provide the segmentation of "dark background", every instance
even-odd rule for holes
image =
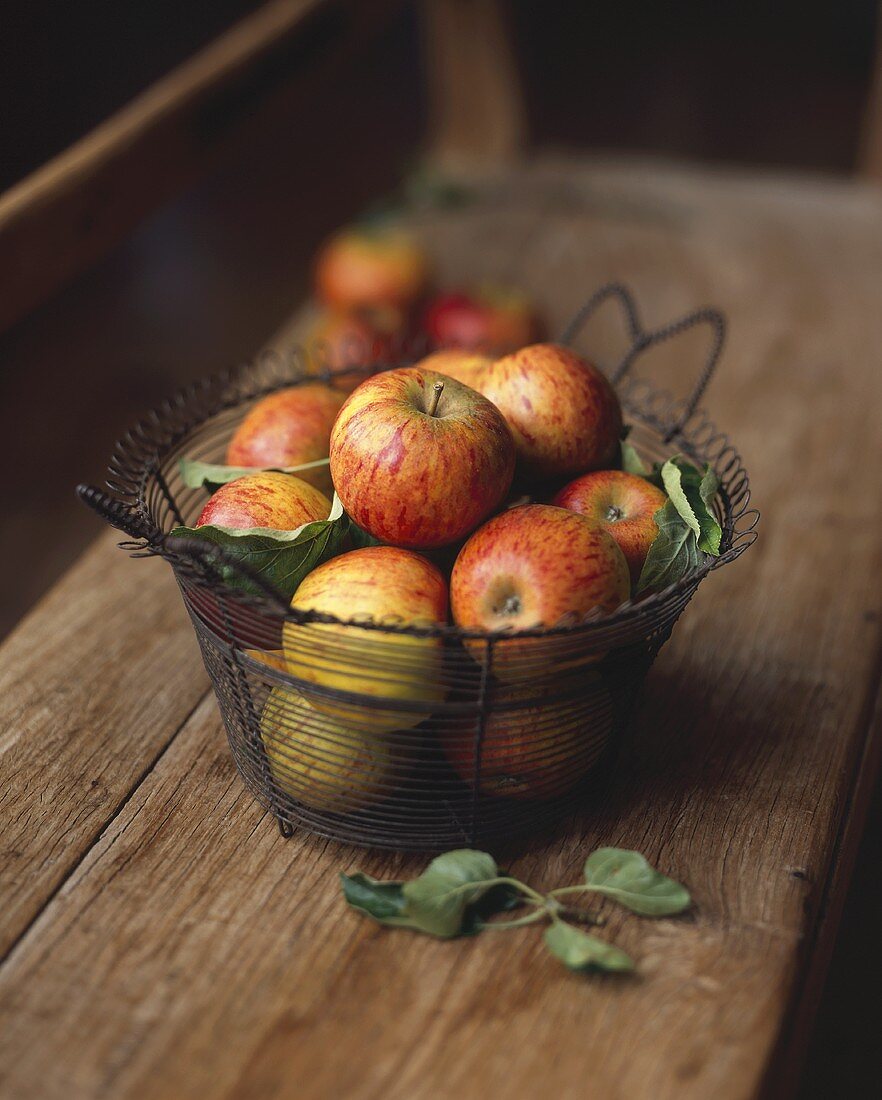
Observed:
[[[873,55],[876,11],[874,0],[847,0],[837,3],[638,3],[633,0],[604,5],[558,0],[517,0],[509,5],[534,138],[543,143],[650,151],[721,161],[851,171],[856,163],[860,124]],[[240,17],[260,6],[259,0],[155,0],[121,4],[116,0],[82,0],[68,6],[56,0],[30,0],[28,4],[4,1],[0,56],[0,150],[0,188],[7,187],[69,144]],[[414,18],[406,14],[382,47],[390,64],[372,80],[397,81],[403,100],[413,98],[419,42]],[[349,93],[366,91],[353,72],[348,80]]]
[[[279,112],[254,124],[247,137],[198,184],[149,218],[112,254],[0,337],[0,436],[8,460],[0,522],[0,637],[5,633],[100,529],[72,497],[74,482],[99,478],[114,437],[144,410],[189,379],[249,357],[307,292],[309,258],[322,236],[396,183],[418,152],[425,119],[417,14],[412,8],[345,67],[328,75],[316,93],[314,109],[291,117]],[[531,138],[536,144],[632,151],[747,165],[850,174],[860,170],[862,126],[875,49],[876,5],[866,0],[834,4],[586,4],[549,0],[511,5],[512,26],[527,104]],[[0,7],[0,191],[22,179],[259,3],[254,0],[167,0],[4,3]],[[877,933],[882,917],[876,870],[882,853],[882,806],[874,807],[812,1048],[802,1099],[877,1094],[879,1011],[862,1007],[879,975]]]

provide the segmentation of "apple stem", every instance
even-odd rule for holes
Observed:
[[[433,392],[428,411],[428,416],[435,416],[441,395],[444,389],[444,383],[439,381],[433,385]]]

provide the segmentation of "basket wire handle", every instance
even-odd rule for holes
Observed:
[[[610,283],[600,288],[578,311],[562,333],[561,342],[570,345],[589,319],[603,303],[613,298],[618,301],[625,316],[631,345],[611,374],[612,384],[618,384],[630,370],[636,358],[647,349],[701,324],[706,324],[712,329],[712,344],[699,376],[689,396],[681,405],[682,412],[665,434],[665,443],[682,431],[694,413],[717,367],[725,341],[726,324],[724,314],[713,308],[700,308],[656,330],[646,330],[640,320],[635,300],[629,289],[620,283]]]
[[[232,571],[240,580],[259,590],[257,598],[269,603],[276,610],[288,613],[289,605],[278,592],[248,566],[225,554],[221,547],[194,538],[178,537],[170,544],[165,533],[153,524],[137,509],[97,487],[81,483],[75,491],[81,500],[112,526],[141,542],[140,548],[151,554],[158,554],[170,560],[188,559],[203,569],[209,569],[215,576],[215,581],[223,583],[218,569],[222,566]]]
[[[122,531],[133,539],[144,540],[151,546],[155,547],[161,540],[161,532],[137,507],[123,501],[100,488],[86,484],[79,484],[76,488],[77,496],[111,526]]]
[[[290,603],[270,584],[251,567],[225,553],[221,546],[194,537],[176,536],[172,541],[163,536],[162,555],[174,565],[182,560],[189,561],[208,573],[214,583],[220,586],[223,591],[229,583],[222,575],[222,568],[231,571],[239,581],[258,590],[253,595],[247,591],[235,593],[269,605],[272,611],[286,615],[290,612]]]

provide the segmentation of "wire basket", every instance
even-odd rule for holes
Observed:
[[[204,491],[186,488],[177,469],[181,456],[222,463],[229,436],[254,402],[272,391],[309,379],[297,354],[284,364],[274,357],[190,387],[159,408],[116,445],[106,490],[80,485],[81,498],[134,541],[120,543],[135,556],[161,556],[171,564],[191,618],[223,718],[235,763],[247,787],[274,815],[284,836],[298,828],[354,844],[405,850],[439,851],[462,845],[487,845],[523,834],[590,802],[592,780],[614,756],[646,672],[700,583],[709,572],[736,559],[754,540],[759,513],[749,507],[749,480],[736,450],[697,407],[721,353],[725,322],[716,310],[700,310],[651,333],[642,327],[633,298],[624,287],[613,283],[594,294],[563,334],[568,344],[600,304],[613,298],[624,310],[632,345],[611,376],[633,428],[632,441],[648,460],[663,460],[675,449],[698,463],[711,463],[721,482],[714,506],[723,531],[721,552],[666,589],[616,610],[513,635],[467,632],[453,625],[419,628],[392,621],[350,620],[295,609],[242,565],[234,566],[250,583],[251,595],[223,579],[232,562],[208,542],[167,538],[174,526],[193,524],[204,503]],[[679,401],[628,374],[640,351],[698,324],[711,327],[712,348],[689,398]]]

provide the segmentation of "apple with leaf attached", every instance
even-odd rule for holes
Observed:
[[[566,485],[553,497],[553,504],[584,515],[595,522],[609,533],[621,548],[629,567],[632,583],[636,586],[649,550],[659,531],[654,515],[665,505],[668,498],[662,490],[643,477],[617,470],[604,470],[586,474]]]
[[[204,506],[197,521],[197,527],[212,526],[234,529],[264,528],[285,531],[293,530],[313,521],[326,519],[331,509],[331,501],[317,488],[300,477],[276,471],[262,471],[237,478],[219,487]]]

